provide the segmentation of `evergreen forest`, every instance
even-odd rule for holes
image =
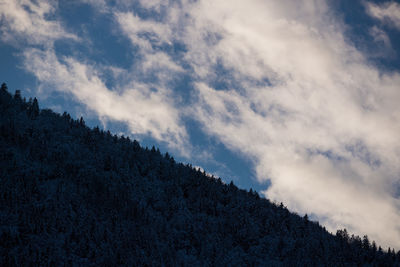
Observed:
[[[19,91],[10,94],[7,84],[2,84],[0,93],[0,266],[400,266],[400,253],[390,248],[382,248],[366,236],[361,237],[352,235],[344,229],[332,234],[316,222],[291,212],[281,203],[274,203],[259,196],[257,192],[240,189],[232,183],[228,184],[188,164],[176,162],[170,154],[161,152],[156,148],[141,147],[137,141],[99,129],[86,127],[83,117],[75,120],[68,113],[58,114],[48,109],[40,109],[37,99],[25,100]]]

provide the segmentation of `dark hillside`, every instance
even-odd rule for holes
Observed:
[[[125,137],[119,137],[95,128],[89,130],[82,119],[74,120],[67,114],[60,115],[48,110],[40,110],[36,99],[27,101],[23,100],[18,92],[13,97],[3,83],[0,96],[0,266],[33,266],[64,265],[113,266],[117,265],[140,266],[383,266],[400,266],[400,255],[394,251],[384,252],[367,238],[349,237],[346,231],[339,231],[336,236],[330,234],[317,223],[289,212],[283,205],[276,205],[252,192],[239,189],[232,183],[228,185],[189,166],[178,163],[168,154],[162,154],[156,149],[142,148],[137,142]]]

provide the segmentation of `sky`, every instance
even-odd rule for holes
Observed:
[[[333,233],[342,228],[361,236],[366,234],[380,245],[400,248],[400,3],[396,1],[347,0],[196,0],[82,0],[64,1],[42,0],[0,0],[0,82],[6,82],[11,91],[19,89],[25,97],[37,97],[42,108],[50,108],[59,113],[66,111],[76,118],[83,116],[88,126],[100,125],[103,129],[139,140],[142,145],[159,147],[163,153],[167,151],[178,160],[203,169],[227,182],[232,181],[241,188],[257,190],[260,195],[278,203],[283,202],[290,210],[317,220]]]

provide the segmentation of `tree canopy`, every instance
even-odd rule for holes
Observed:
[[[40,109],[37,99],[27,102],[23,99],[13,97],[8,93],[7,86],[3,83],[0,93],[0,266],[41,265],[80,265],[97,266],[101,265],[156,266],[292,266],[296,265],[349,266],[400,266],[400,254],[393,249],[384,251],[366,237],[350,236],[346,230],[340,230],[334,235],[328,232],[316,222],[310,221],[307,215],[302,217],[288,211],[283,204],[275,204],[259,196],[256,192],[239,189],[233,183],[227,184],[191,166],[176,162],[170,154],[163,154],[156,148],[144,148],[135,140],[114,135],[98,128],[91,129],[85,125],[83,118],[75,120],[65,112],[62,116],[47,109]]]

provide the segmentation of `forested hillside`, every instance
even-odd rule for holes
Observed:
[[[119,265],[136,266],[358,266],[400,266],[400,254],[391,249],[384,251],[366,237],[351,236],[343,229],[333,236],[317,223],[292,213],[282,204],[278,205],[260,197],[256,192],[238,189],[233,183],[227,184],[188,165],[177,163],[168,153],[163,154],[157,149],[142,148],[138,142],[103,131],[98,128],[91,129],[86,126],[83,119],[75,120],[66,113],[60,115],[46,109],[40,110],[36,99],[27,101],[23,99],[18,91],[12,96],[8,91],[7,85],[3,84],[0,92],[0,266],[50,266],[58,265],[111,266]]]

